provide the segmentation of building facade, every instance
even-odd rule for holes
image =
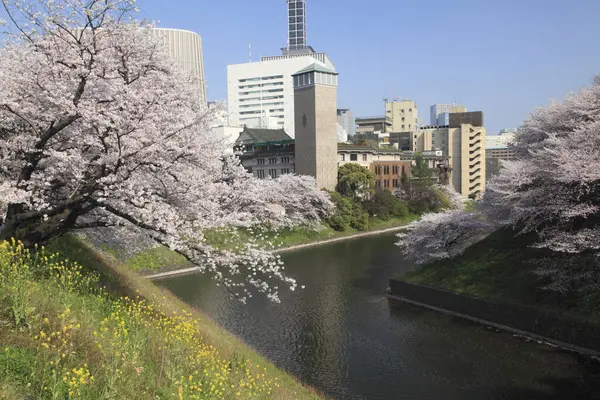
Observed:
[[[294,58],[285,58],[269,61],[231,65],[227,66],[228,84],[228,100],[230,124],[236,126],[250,126],[256,128],[264,128],[263,121],[269,118],[276,118],[277,128],[284,129],[293,139],[294,135],[294,116],[293,83],[292,74],[312,64],[316,60],[308,55]]]
[[[486,148],[504,147],[508,147],[508,145],[514,142],[516,134],[516,130],[510,129],[504,129],[497,135],[490,135],[486,137]]]
[[[202,39],[197,33],[190,31],[177,29],[155,28],[152,31],[152,35],[160,40],[167,46],[170,57],[185,71],[193,77],[195,86],[197,86],[202,104],[207,104],[206,89],[202,51]]]
[[[483,126],[483,115],[480,111],[472,113],[464,113],[450,114],[450,125],[443,127],[436,126],[423,128],[412,133],[411,144],[411,150],[415,152],[421,152],[433,150],[440,150],[449,157],[449,166],[451,170],[451,182],[456,191],[465,196],[476,198],[480,197],[485,190],[486,180],[486,132]]]
[[[499,173],[502,166],[502,161],[507,160],[513,160],[515,157],[515,153],[512,147],[510,145],[515,141],[516,130],[512,129],[503,129],[499,135],[491,135],[486,138],[486,176],[488,180],[493,176]]]
[[[299,71],[293,75],[295,114],[295,150],[296,172],[301,175],[314,176],[318,187],[334,191],[337,184],[337,84],[338,73],[320,63],[315,62],[310,66]]]
[[[240,157],[243,166],[256,177],[262,179],[269,177],[274,179],[282,175],[295,173],[295,161],[294,140],[281,129],[277,130],[273,129],[257,129],[245,127],[239,136],[235,143],[236,149],[241,152]]]
[[[385,106],[385,116],[391,123],[389,130],[391,132],[404,132],[417,130],[418,124],[418,108],[416,102],[406,99],[399,101],[392,101],[390,102],[386,101]]]
[[[463,105],[449,104],[435,104],[430,107],[430,126],[444,126],[449,125],[449,113],[456,113],[467,112],[467,107]]]
[[[382,188],[392,190],[400,185],[403,178],[411,178],[411,168],[416,157],[414,153],[389,149],[376,148],[365,145],[345,144],[338,144],[338,162],[339,166],[349,163],[355,163],[369,169],[375,173],[375,184],[376,188]],[[432,176],[439,182],[440,178],[438,171],[447,170],[449,161],[447,156],[444,156],[442,152],[425,152],[422,154],[432,172]]]
[[[360,135],[379,133],[384,133],[389,131],[392,125],[391,118],[384,116],[368,116],[366,117],[360,117],[355,119],[356,129],[354,134],[362,134]]]
[[[354,136],[356,133],[356,124],[355,119],[351,110],[349,109],[337,109],[337,122],[342,126],[349,136]]]

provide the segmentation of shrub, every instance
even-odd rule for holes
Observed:
[[[353,216],[351,224],[350,223],[351,227],[359,231],[364,231],[368,229],[369,227],[369,215],[366,211],[362,211],[362,208],[356,210],[356,212]]]
[[[343,217],[337,214],[330,217],[327,221],[328,225],[333,229],[336,231],[341,232],[345,231],[347,227],[347,225]]]
[[[376,191],[372,199],[363,202],[363,206],[368,212],[371,217],[376,217],[383,220],[387,220],[393,217],[401,218],[408,215],[408,207],[388,190],[382,189]]]
[[[356,200],[343,196],[336,192],[331,192],[331,198],[336,208],[336,210],[333,216],[329,218],[328,223],[335,231],[346,231],[349,227],[361,231],[368,229],[369,223],[369,215],[363,208],[362,203]]]

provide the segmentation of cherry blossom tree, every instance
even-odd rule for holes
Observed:
[[[245,171],[237,158],[223,155],[224,145],[210,134],[216,112],[201,103],[193,81],[169,59],[166,49],[150,35],[151,24],[134,20],[135,0],[1,0],[8,17],[9,39],[0,50],[0,216],[4,223],[0,239],[16,238],[28,245],[43,243],[71,231],[102,227],[140,230],[157,242],[177,251],[223,284],[237,297],[244,299],[255,289],[278,301],[277,280],[294,290],[296,283],[284,275],[281,260],[263,247],[258,237],[229,249],[217,248],[207,242],[206,232],[215,229],[229,229],[267,225],[273,229],[305,223],[315,223],[330,213],[332,205],[327,194],[317,190],[313,178],[286,175],[274,180],[259,181]]]
[[[470,246],[482,239],[493,230],[493,225],[479,213],[470,213],[460,210],[449,210],[443,212],[426,214],[419,220],[408,225],[405,231],[397,234],[399,240],[397,244],[408,259],[418,264],[422,264],[439,259],[452,258],[461,254]]]
[[[562,101],[537,109],[518,131],[514,148],[519,157],[514,161],[506,161],[499,175],[490,182],[484,204],[488,214],[497,220],[515,226],[521,233],[536,232],[539,239],[535,247],[550,250],[553,255],[540,263],[539,273],[550,278],[552,288],[561,291],[597,285],[600,276],[598,259],[600,255],[600,76],[595,78],[590,86],[568,96]]]
[[[590,86],[568,96],[564,100],[535,110],[517,133],[514,148],[517,160],[503,162],[503,170],[489,182],[483,201],[480,205],[480,216],[465,219],[465,215],[450,213],[426,216],[402,237],[402,246],[409,255],[424,259],[427,255],[411,254],[422,250],[434,258],[451,257],[459,253],[481,235],[463,235],[459,234],[472,223],[477,224],[473,229],[477,232],[484,220],[492,226],[512,226],[518,234],[533,232],[537,238],[533,246],[545,250],[550,255],[534,262],[538,265],[537,273],[546,278],[547,288],[561,292],[596,287],[600,284],[600,77],[596,77]],[[448,249],[448,240],[456,247]],[[427,243],[427,235],[431,235],[431,243]],[[453,240],[464,241],[460,246]]]

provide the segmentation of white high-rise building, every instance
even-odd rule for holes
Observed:
[[[288,4],[288,14],[285,19],[289,21],[288,36],[288,45],[282,49],[282,55],[261,57],[261,61],[230,65],[227,68],[228,90],[229,122],[231,126],[247,126],[251,128],[276,129],[283,128],[290,137],[295,138],[294,113],[294,92],[292,75],[314,64],[319,65],[335,73],[335,67],[325,53],[316,53],[312,47],[306,45],[305,39],[306,17],[305,13],[306,9],[305,0],[286,0]]]
[[[178,29],[156,28],[152,30],[153,36],[162,40],[164,44],[168,47],[170,57],[180,65],[180,67],[192,76],[196,82],[200,95],[200,99],[203,104],[207,104],[205,79],[202,52],[202,40],[199,34],[191,31]]]
[[[229,65],[227,69],[228,81],[228,98],[230,125],[235,126],[241,126],[245,125],[252,128],[284,129],[287,134],[293,138],[295,137],[294,116],[294,92],[292,75],[316,62],[316,58],[311,55],[303,55],[301,56],[289,57],[282,56],[272,60],[241,64]],[[276,121],[276,126],[264,126],[266,120]],[[326,68],[326,64],[317,62]]]

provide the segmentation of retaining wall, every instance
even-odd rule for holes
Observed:
[[[484,323],[488,322],[510,330],[522,331],[546,338],[551,342],[557,341],[559,346],[563,344],[571,345],[566,347],[580,347],[584,349],[573,349],[578,351],[587,349],[592,351],[587,353],[600,354],[600,326],[577,321],[557,314],[524,306],[497,303],[482,299],[427,286],[391,279],[390,284],[390,297],[406,300],[414,304],[435,308]]]

